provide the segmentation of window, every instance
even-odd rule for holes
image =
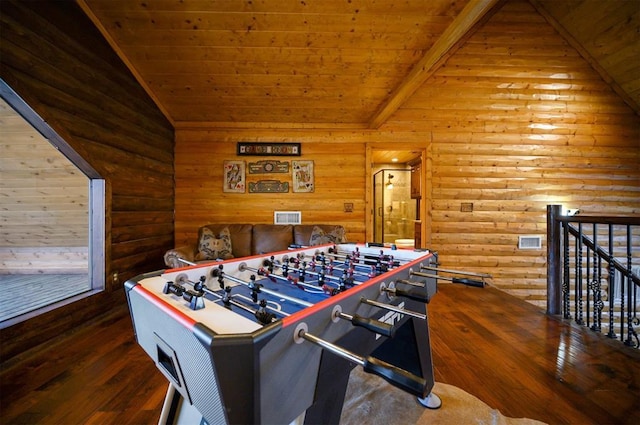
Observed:
[[[0,79],[0,289],[4,295],[0,299],[0,326],[5,327],[104,289],[104,229],[105,217],[104,199],[105,189],[104,180],[81,158],[14,92]]]

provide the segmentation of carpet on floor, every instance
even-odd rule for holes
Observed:
[[[442,399],[442,406],[438,409],[427,409],[420,405],[415,397],[392,386],[379,377],[366,373],[357,366],[351,373],[340,421],[340,425],[433,425],[448,424],[507,425],[544,425],[544,423],[529,418],[512,418],[504,416],[497,410],[492,408],[474,396],[452,385],[436,382],[432,391]]]

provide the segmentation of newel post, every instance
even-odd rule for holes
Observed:
[[[561,227],[560,223],[557,219],[561,214],[562,205],[547,205],[547,314],[555,315],[561,314],[562,288],[562,281],[560,252],[561,248]]]

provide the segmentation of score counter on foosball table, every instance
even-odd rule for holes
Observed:
[[[261,424],[314,423],[338,423],[350,372],[357,365],[418,398],[425,407],[438,408],[441,402],[431,391],[434,383],[426,306],[436,291],[436,272],[421,273],[437,264],[436,254],[425,250],[395,249],[352,244],[341,244],[310,247],[145,274],[126,282],[125,287],[137,341],[170,382],[160,423],[190,422],[216,424],[239,423]]]

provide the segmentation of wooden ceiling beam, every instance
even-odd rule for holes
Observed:
[[[413,68],[409,74],[395,90],[386,103],[378,110],[369,123],[369,128],[378,129],[435,71],[445,58],[460,42],[468,37],[472,28],[482,21],[495,6],[504,0],[471,0],[433,45]]]
[[[118,45],[111,35],[86,2],[85,0],[76,0],[79,6],[93,23],[114,51],[120,58],[141,86],[146,92],[161,112],[170,123],[175,127],[175,123],[171,115],[158,98],[155,93],[123,51]]]

